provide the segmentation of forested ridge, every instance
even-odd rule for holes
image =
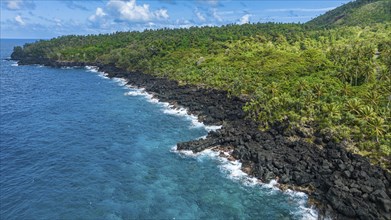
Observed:
[[[357,1],[352,1],[342,6],[328,12],[308,22],[309,26],[310,25],[321,27],[332,27],[344,25],[348,25],[365,26],[381,22],[391,21],[391,1],[387,0],[355,0]]]
[[[315,140],[314,134],[328,135],[335,141],[344,143],[350,151],[370,157],[374,163],[390,168],[391,142],[391,24],[386,9],[382,19],[367,24],[356,20],[365,19],[365,13],[348,13],[355,14],[343,23],[326,25],[329,20],[326,15],[306,24],[286,24],[264,23],[237,25],[228,25],[220,27],[193,27],[186,29],[171,29],[149,30],[141,32],[120,32],[104,35],[64,36],[14,48],[13,59],[20,59],[33,63],[38,59],[52,59],[50,60],[111,64],[131,72],[139,71],[161,77],[165,77],[176,80],[183,84],[195,84],[199,86],[226,90],[232,95],[241,97],[248,101],[244,109],[249,117],[259,122],[261,129],[267,129],[276,122],[289,123],[289,128],[302,130],[304,137],[311,141]],[[391,1],[356,1],[364,3],[353,6],[348,10],[360,9],[374,3],[389,4]],[[329,12],[333,17],[336,12]]]

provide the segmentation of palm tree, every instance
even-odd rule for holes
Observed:
[[[365,96],[366,101],[373,105],[375,108],[376,110],[377,108],[377,107],[381,99],[381,95],[375,90],[372,90],[368,92]]]
[[[389,71],[388,72],[385,66],[384,69],[381,69],[377,71],[377,80],[381,81],[385,81],[390,80],[390,75],[391,75]]]
[[[341,118],[341,114],[340,110],[341,106],[339,104],[335,103],[327,103],[329,104],[324,104],[322,107],[323,112],[326,114],[326,117],[330,117],[333,120],[339,120]]]
[[[308,87],[308,83],[304,80],[299,80],[296,85],[296,88],[299,95],[301,96],[303,93]]]
[[[364,107],[360,109],[359,113],[359,117],[365,121],[368,122],[376,117],[376,114],[374,110],[371,106],[364,106]]]
[[[345,96],[348,96],[351,92],[351,88],[349,84],[348,83],[344,83],[341,90],[341,94]]]
[[[316,101],[313,96],[312,93],[307,93],[304,98],[304,101],[305,105],[303,105],[303,109],[301,113],[303,112],[305,117],[306,116],[307,116],[311,118],[314,116],[315,112],[315,108]]]
[[[376,137],[376,141],[379,142],[379,137],[383,137],[387,131],[388,127],[384,122],[384,119],[379,117],[374,117],[374,118],[370,120],[369,124],[371,129],[371,134],[375,136]]]
[[[339,79],[343,82],[350,82],[349,77],[350,79],[350,73],[347,71],[342,67],[340,67],[340,70],[339,70],[337,75]]]
[[[349,112],[356,115],[359,115],[360,111],[362,107],[362,105],[361,101],[357,98],[352,98],[354,99],[350,99],[346,102],[345,107],[345,109]]]
[[[313,86],[313,90],[318,100],[320,99],[320,98],[323,94],[323,85],[319,83],[318,83]]]

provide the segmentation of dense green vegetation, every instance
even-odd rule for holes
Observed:
[[[142,32],[121,32],[108,35],[72,36],[65,36],[15,48],[13,57],[25,57],[48,58],[63,61],[74,61],[97,62],[109,64],[131,71],[142,71],[156,76],[174,79],[184,84],[196,84],[201,86],[227,90],[232,95],[240,96],[248,100],[245,110],[249,117],[261,123],[260,129],[268,129],[275,121],[290,121],[290,128],[298,128],[311,133],[329,134],[335,141],[344,141],[351,151],[369,156],[376,163],[390,167],[391,143],[391,22],[386,21],[368,26],[342,26],[325,29],[319,28],[318,21],[313,21],[310,25],[265,23],[261,24],[229,25],[221,27],[194,27],[187,29],[175,29],[149,30]],[[375,4],[389,4],[391,1],[364,1],[371,4],[358,4],[357,8],[371,7]],[[362,15],[349,9],[354,16]],[[351,25],[355,22],[344,22]]]
[[[332,27],[344,25],[359,26],[366,26],[381,22],[391,21],[391,0],[357,0],[348,3],[342,6],[328,12],[308,22],[308,24],[317,27]]]

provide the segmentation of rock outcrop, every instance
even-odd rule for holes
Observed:
[[[175,81],[137,72],[129,72],[119,69],[112,65],[104,65],[97,63],[69,62],[60,62],[43,59],[41,60],[20,60],[18,64],[41,64],[54,67],[91,65],[98,66],[100,71],[108,73],[109,77],[117,77],[126,78],[131,85],[142,87],[162,101],[187,108],[189,112],[198,116],[200,121],[208,125],[223,125],[220,130],[208,133],[207,138],[178,144],[178,150],[190,150],[197,152],[214,147],[233,149],[232,156],[241,161],[247,173],[266,182],[276,178],[283,188],[289,188],[305,191],[323,215],[328,215],[337,219],[391,219],[391,173],[369,163],[368,159],[348,152],[339,144],[332,142],[330,137],[315,137],[315,143],[309,143],[302,131],[287,130],[287,123],[277,124],[267,131],[260,131],[256,123],[245,118],[242,108],[246,101],[236,97],[229,96],[228,92],[188,85],[180,85]]]

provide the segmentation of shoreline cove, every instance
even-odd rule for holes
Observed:
[[[232,150],[228,152],[218,148],[206,149],[200,152],[195,153],[190,150],[178,150],[176,145],[171,148],[170,152],[186,157],[194,158],[197,160],[201,160],[206,157],[219,162],[219,166],[220,172],[226,173],[228,179],[232,181],[237,181],[247,186],[253,187],[258,185],[259,187],[283,192],[287,196],[294,198],[300,198],[299,205],[303,219],[310,220],[315,220],[319,218],[315,206],[307,207],[308,195],[302,192],[288,189],[284,190],[280,188],[276,178],[267,183],[256,178],[245,172],[240,161],[233,158],[232,155]],[[110,79],[113,80],[118,83],[118,84],[131,90],[123,94],[127,96],[143,96],[146,100],[148,102],[162,106],[164,114],[175,115],[175,116],[184,117],[191,121],[192,125],[196,127],[203,127],[207,132],[216,131],[222,128],[222,126],[206,125],[199,121],[196,115],[190,114],[186,108],[179,106],[175,106],[167,102],[162,102],[151,94],[145,91],[145,88],[140,88],[136,86],[128,84],[128,81],[124,78],[117,78],[115,77]],[[108,74],[104,72],[99,71],[98,67],[94,66],[85,66],[85,69],[89,72],[96,73],[101,77],[105,79],[109,79]],[[197,140],[206,139],[207,135],[197,138]],[[73,67],[67,67],[64,69],[69,69]]]
[[[316,207],[319,219],[329,218],[336,219],[391,219],[391,174],[377,166],[371,165],[366,158],[349,152],[340,144],[333,142],[331,137],[323,136],[315,137],[319,140],[317,144],[308,142],[308,138],[299,131],[294,131],[287,129],[289,124],[275,124],[269,131],[260,131],[256,122],[247,120],[242,109],[246,101],[236,97],[229,96],[227,92],[193,85],[180,85],[175,81],[138,72],[130,72],[118,68],[111,64],[75,62],[64,62],[46,59],[31,59],[27,60],[19,60],[18,65],[39,64],[59,68],[67,68],[71,67],[82,68],[89,66],[96,66],[93,71],[105,73],[102,77],[126,79],[128,84],[142,89],[127,95],[138,95],[137,92],[151,97],[152,102],[158,102],[169,103],[168,107],[174,108],[177,113],[182,115],[186,113],[193,115],[198,121],[206,126],[222,126],[217,130],[211,129],[206,137],[191,141],[177,144],[177,151],[186,150],[195,154],[213,148],[228,149],[232,152],[229,157],[241,162],[242,168],[247,174],[264,182],[268,182],[277,179],[279,184],[286,190],[304,191],[308,194],[308,202]]]

